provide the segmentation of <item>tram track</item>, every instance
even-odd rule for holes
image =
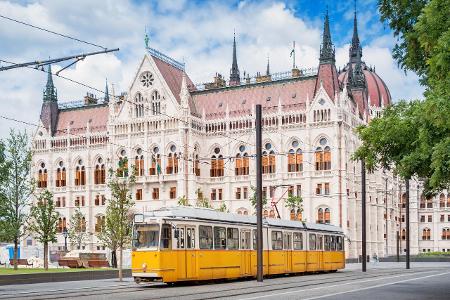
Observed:
[[[171,299],[182,297],[189,297],[197,300],[241,296],[296,288],[309,287],[341,283],[368,278],[369,276],[373,279],[394,275],[401,273],[406,274],[425,273],[423,269],[419,272],[409,271],[395,272],[391,271],[373,272],[362,275],[363,273],[335,276],[340,273],[328,274],[322,274],[308,278],[302,275],[302,281],[298,281],[299,276],[294,280],[290,280],[286,282],[279,282],[280,277],[274,278],[277,282],[255,286],[240,286],[234,288],[220,289],[220,284],[215,284],[218,288],[214,290],[200,291],[193,293],[187,293],[179,288],[194,286],[186,284],[168,288],[165,284],[157,283],[145,286],[131,286],[127,284],[120,286],[110,285],[106,287],[90,288],[86,287],[82,288],[66,290],[62,289],[54,290],[44,293],[36,291],[22,292],[0,296],[0,299],[21,299],[25,298],[29,300],[34,299],[38,300],[61,298],[76,298],[115,295],[114,299],[120,294],[128,294],[149,291],[144,295],[145,299]],[[228,283],[236,283],[239,285],[244,285],[249,281],[228,281]],[[166,295],[156,295],[160,293],[153,293],[158,290],[168,292]],[[199,289],[210,287],[210,283],[203,285],[198,285]]]

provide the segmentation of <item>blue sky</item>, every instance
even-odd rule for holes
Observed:
[[[138,65],[144,54],[144,32],[146,27],[150,35],[150,46],[186,63],[186,70],[194,82],[210,81],[217,71],[228,77],[231,61],[231,46],[234,28],[237,35],[239,69],[252,74],[264,70],[269,55],[272,72],[287,71],[291,65],[289,55],[293,40],[296,40],[297,65],[302,68],[317,67],[325,9],[328,4],[333,42],[336,47],[336,57],[338,68],[348,61],[348,47],[351,39],[354,1],[293,1],[271,0],[249,1],[193,1],[181,0],[161,1],[129,0],[107,0],[103,1],[77,0],[76,5],[70,0],[0,1],[0,14],[14,18],[111,48],[119,47],[121,52],[89,58],[64,72],[64,76],[83,82],[100,89],[104,89],[106,77],[115,88],[116,92],[127,91]],[[376,66],[377,72],[386,82],[394,99],[409,99],[421,97],[423,90],[416,75],[400,71],[390,55],[395,41],[389,29],[380,22],[376,0],[360,0],[357,4],[359,33],[363,48],[363,59],[367,64]],[[0,18],[0,59],[21,62],[52,57],[59,57],[83,52],[96,51],[94,47],[39,31]],[[34,123],[38,121],[46,77],[44,73],[26,69],[0,72],[0,87],[3,105],[0,114]],[[60,102],[79,100],[90,90],[56,77],[55,81]],[[23,126],[0,119],[0,138],[7,134],[9,127],[24,128]],[[54,72],[66,65],[62,63],[53,66]]]

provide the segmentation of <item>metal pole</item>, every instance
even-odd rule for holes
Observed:
[[[257,207],[256,211],[257,219],[257,281],[262,283],[263,279],[263,241],[262,218],[262,152],[262,115],[262,105],[256,105],[256,125],[255,123],[256,131],[256,193]]]
[[[362,205],[362,259],[363,257],[362,264],[362,272],[366,272],[367,268],[366,267],[367,260],[366,249],[366,177],[365,166],[365,162],[363,159],[361,162],[361,177]]]
[[[410,217],[409,206],[410,202],[409,189],[409,179],[405,179],[406,191],[406,239],[406,269],[410,269]]]
[[[385,216],[386,214],[385,220],[385,224],[386,230],[385,228],[386,240],[386,249],[385,254],[386,258],[388,256],[389,248],[388,240],[389,236],[388,234],[389,230],[388,217],[388,204],[387,193],[388,179],[386,176],[385,181],[385,199]]]
[[[396,242],[397,246],[396,244],[397,252],[397,262],[400,262],[400,236],[399,231],[397,231],[396,238]]]

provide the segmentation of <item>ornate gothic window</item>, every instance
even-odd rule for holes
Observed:
[[[319,208],[317,214],[317,223],[326,224],[330,224],[331,217],[331,213],[329,208]]]
[[[82,186],[86,185],[86,177],[85,166],[83,165],[83,161],[80,159],[79,159],[75,168],[75,186]]]
[[[135,162],[135,166],[136,176],[144,176],[144,157],[142,153],[142,148],[141,150],[140,148],[136,150]]]
[[[296,209],[298,210],[292,209],[291,208],[290,215],[290,220],[297,220],[301,221],[302,219],[302,213],[301,209]]]
[[[193,174],[197,175],[195,176],[200,176],[200,163],[199,156],[198,152],[199,152],[197,144],[195,147],[194,145],[194,152],[192,156],[193,160]]]
[[[273,149],[272,148],[272,144],[270,143],[266,143],[264,147],[264,151],[262,153],[262,174],[268,174],[275,173],[276,166],[275,159],[275,153]]]
[[[291,146],[293,147],[289,150],[288,157],[288,172],[299,172],[303,171],[303,156],[302,151],[299,147],[299,142],[296,140],[294,140]]]
[[[246,147],[242,144],[239,148],[239,152],[236,156],[235,163],[235,175],[249,175],[249,157],[247,152],[246,151]]]
[[[143,86],[148,88],[149,87],[153,85],[154,78],[153,74],[147,71],[145,72],[143,72],[140,77],[140,81]]]
[[[135,97],[135,117],[138,118],[143,117],[144,115],[144,99],[141,93],[137,93]]]
[[[128,175],[128,159],[126,153],[127,152],[123,149],[122,149],[119,154],[119,160],[117,169],[116,173],[118,177],[127,177]]]
[[[37,182],[38,188],[46,188],[47,186],[47,182],[48,176],[46,167],[45,163],[42,162],[39,167],[38,174],[38,178]]]
[[[448,228],[443,228],[442,231],[442,239],[445,240],[450,240],[450,229]]]
[[[56,187],[65,187],[66,185],[66,169],[62,160],[58,164],[58,166],[56,172],[56,178],[55,183]]]
[[[166,175],[167,174],[177,174],[178,172],[179,160],[179,156],[176,152],[176,150],[177,150],[175,145],[171,145],[167,159]]]
[[[445,206],[445,195],[442,193],[441,192],[439,199],[439,204],[440,208],[446,207]]]
[[[161,113],[161,97],[158,91],[155,90],[152,94],[152,104],[151,102],[152,109],[152,113],[153,115],[157,115]]]
[[[105,166],[105,165],[102,158],[100,156],[97,160],[95,167],[94,174],[94,184],[105,184],[106,175]]]
[[[101,215],[97,215],[99,216],[96,216],[95,231],[97,233],[98,233],[102,232],[105,225],[105,216]]]
[[[431,240],[431,230],[429,228],[425,228],[423,229],[422,240]]]
[[[152,151],[152,159],[151,166],[149,170],[149,174],[152,175],[158,175],[162,173],[161,166],[161,157],[159,153],[159,147],[155,146]]]
[[[211,158],[211,162],[210,177],[220,177],[224,176],[224,160],[219,147],[214,148],[214,153]]]
[[[321,138],[320,141],[320,145],[322,146],[317,147],[315,153],[315,162],[316,170],[331,170],[331,150],[329,146],[328,147],[328,142],[325,138]]]

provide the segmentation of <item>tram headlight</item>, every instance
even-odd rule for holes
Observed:
[[[146,262],[145,264],[144,262],[142,265],[143,272],[146,272],[147,266]]]

